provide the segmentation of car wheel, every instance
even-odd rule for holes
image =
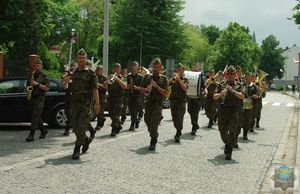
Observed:
[[[52,122],[54,126],[61,128],[65,127],[66,126],[66,122],[67,118],[65,111],[63,107],[60,107],[56,109],[53,116],[53,122]]]

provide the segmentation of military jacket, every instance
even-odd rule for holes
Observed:
[[[173,83],[171,83],[171,93],[169,99],[172,100],[176,99],[179,100],[186,100],[187,98],[187,92],[182,89],[180,83],[176,81]],[[189,84],[188,79],[180,77],[182,78],[179,79],[183,80],[183,83],[187,85]]]
[[[213,98],[213,96],[215,92],[218,85],[215,83],[210,84],[207,88],[207,97],[205,98],[212,100]]]
[[[98,80],[96,75],[94,71],[88,68],[85,69],[80,71],[79,72],[78,67],[74,72],[72,76],[72,87],[70,87],[70,92],[71,90],[72,95],[85,94],[92,93],[93,89],[98,87],[97,86]]]
[[[49,80],[47,75],[40,71],[35,71],[33,76],[33,80],[34,80],[39,83],[48,87],[49,87]],[[37,86],[33,86],[32,96],[40,96],[45,95],[46,91],[43,90],[36,85]],[[32,74],[31,74],[28,79],[27,82],[27,86],[29,85],[32,77]]]
[[[141,86],[146,88],[149,84],[150,84],[151,80],[155,81],[159,86],[160,87],[167,90],[168,84],[167,77],[161,74],[157,75],[159,76],[149,75],[145,76],[143,80],[142,81]],[[164,96],[161,95],[157,89],[153,87],[148,96],[146,93],[147,99],[147,101],[153,102],[157,102],[162,103],[164,99]]]
[[[139,95],[140,93],[140,92],[136,90],[135,91],[133,87],[134,85],[137,86],[141,86],[142,80],[143,80],[143,76],[142,75],[138,73],[139,74],[133,75],[134,74],[129,74],[127,77],[127,82],[129,86],[129,91],[131,95]]]
[[[225,107],[233,107],[242,106],[243,104],[243,100],[239,99],[235,94],[229,91],[227,91],[226,95],[223,97],[221,97],[221,105]],[[243,86],[240,82],[230,83],[226,82],[228,81],[222,81],[218,86],[216,92],[219,93],[226,88],[227,84],[228,85],[232,86],[234,90],[238,92],[242,92],[244,95],[245,91]]]
[[[113,83],[108,86],[108,92],[110,97],[119,97],[124,95],[124,89],[116,82],[118,81],[114,81]],[[118,76],[118,78],[125,82],[126,81],[124,77],[122,76]]]
[[[101,84],[103,84],[107,79],[108,78],[102,75],[96,77],[98,77],[98,82]],[[99,94],[101,94],[105,95],[107,90],[107,89],[100,87],[99,86],[98,92],[99,90]]]
[[[254,94],[258,94],[258,92],[257,88],[254,84],[250,84],[250,85],[245,84],[244,88],[245,86],[245,98],[251,98]]]

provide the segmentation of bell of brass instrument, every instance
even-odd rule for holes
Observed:
[[[143,77],[151,73],[149,71],[148,69],[144,67],[140,67],[139,70],[139,72]]]
[[[33,86],[31,85],[30,85],[26,87],[27,99],[28,100],[30,100],[32,97]],[[31,83],[34,79],[34,75],[35,71],[33,71],[31,77],[29,81],[29,84],[31,84]]]
[[[264,81],[263,81],[268,74],[265,72],[261,70],[259,70],[259,73],[256,79],[255,85],[259,88],[260,92],[258,93],[260,93],[259,97],[261,97],[263,93],[267,90],[267,87]]]
[[[114,80],[117,75],[117,73],[116,73],[108,80],[108,84],[112,84],[116,81]]]
[[[219,80],[217,79],[219,75],[220,74],[216,74],[214,77],[210,77],[205,83],[205,88],[207,88],[212,84],[218,84],[219,82]]]

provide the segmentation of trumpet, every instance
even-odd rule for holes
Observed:
[[[33,86],[31,85],[27,86],[26,88],[27,98],[27,100],[31,100],[32,96]],[[31,79],[29,81],[30,85],[31,84],[31,83],[34,79],[34,75],[35,71],[33,71],[31,77]]]
[[[116,73],[108,80],[108,84],[113,84],[115,82],[115,78],[117,75],[117,73]]]
[[[171,80],[171,84],[172,82],[173,84],[180,75],[178,73],[174,73],[174,75]]]
[[[219,80],[217,79],[219,75],[220,74],[216,74],[214,77],[210,77],[205,83],[205,88],[207,88],[212,84],[218,84],[219,82]]]

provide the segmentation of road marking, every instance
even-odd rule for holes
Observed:
[[[263,105],[269,104],[268,103],[270,102],[265,102],[264,100]]]
[[[290,107],[294,107],[294,103],[287,103],[287,105],[285,106]]]
[[[280,106],[282,104],[278,102],[276,102],[271,105],[276,106]]]

